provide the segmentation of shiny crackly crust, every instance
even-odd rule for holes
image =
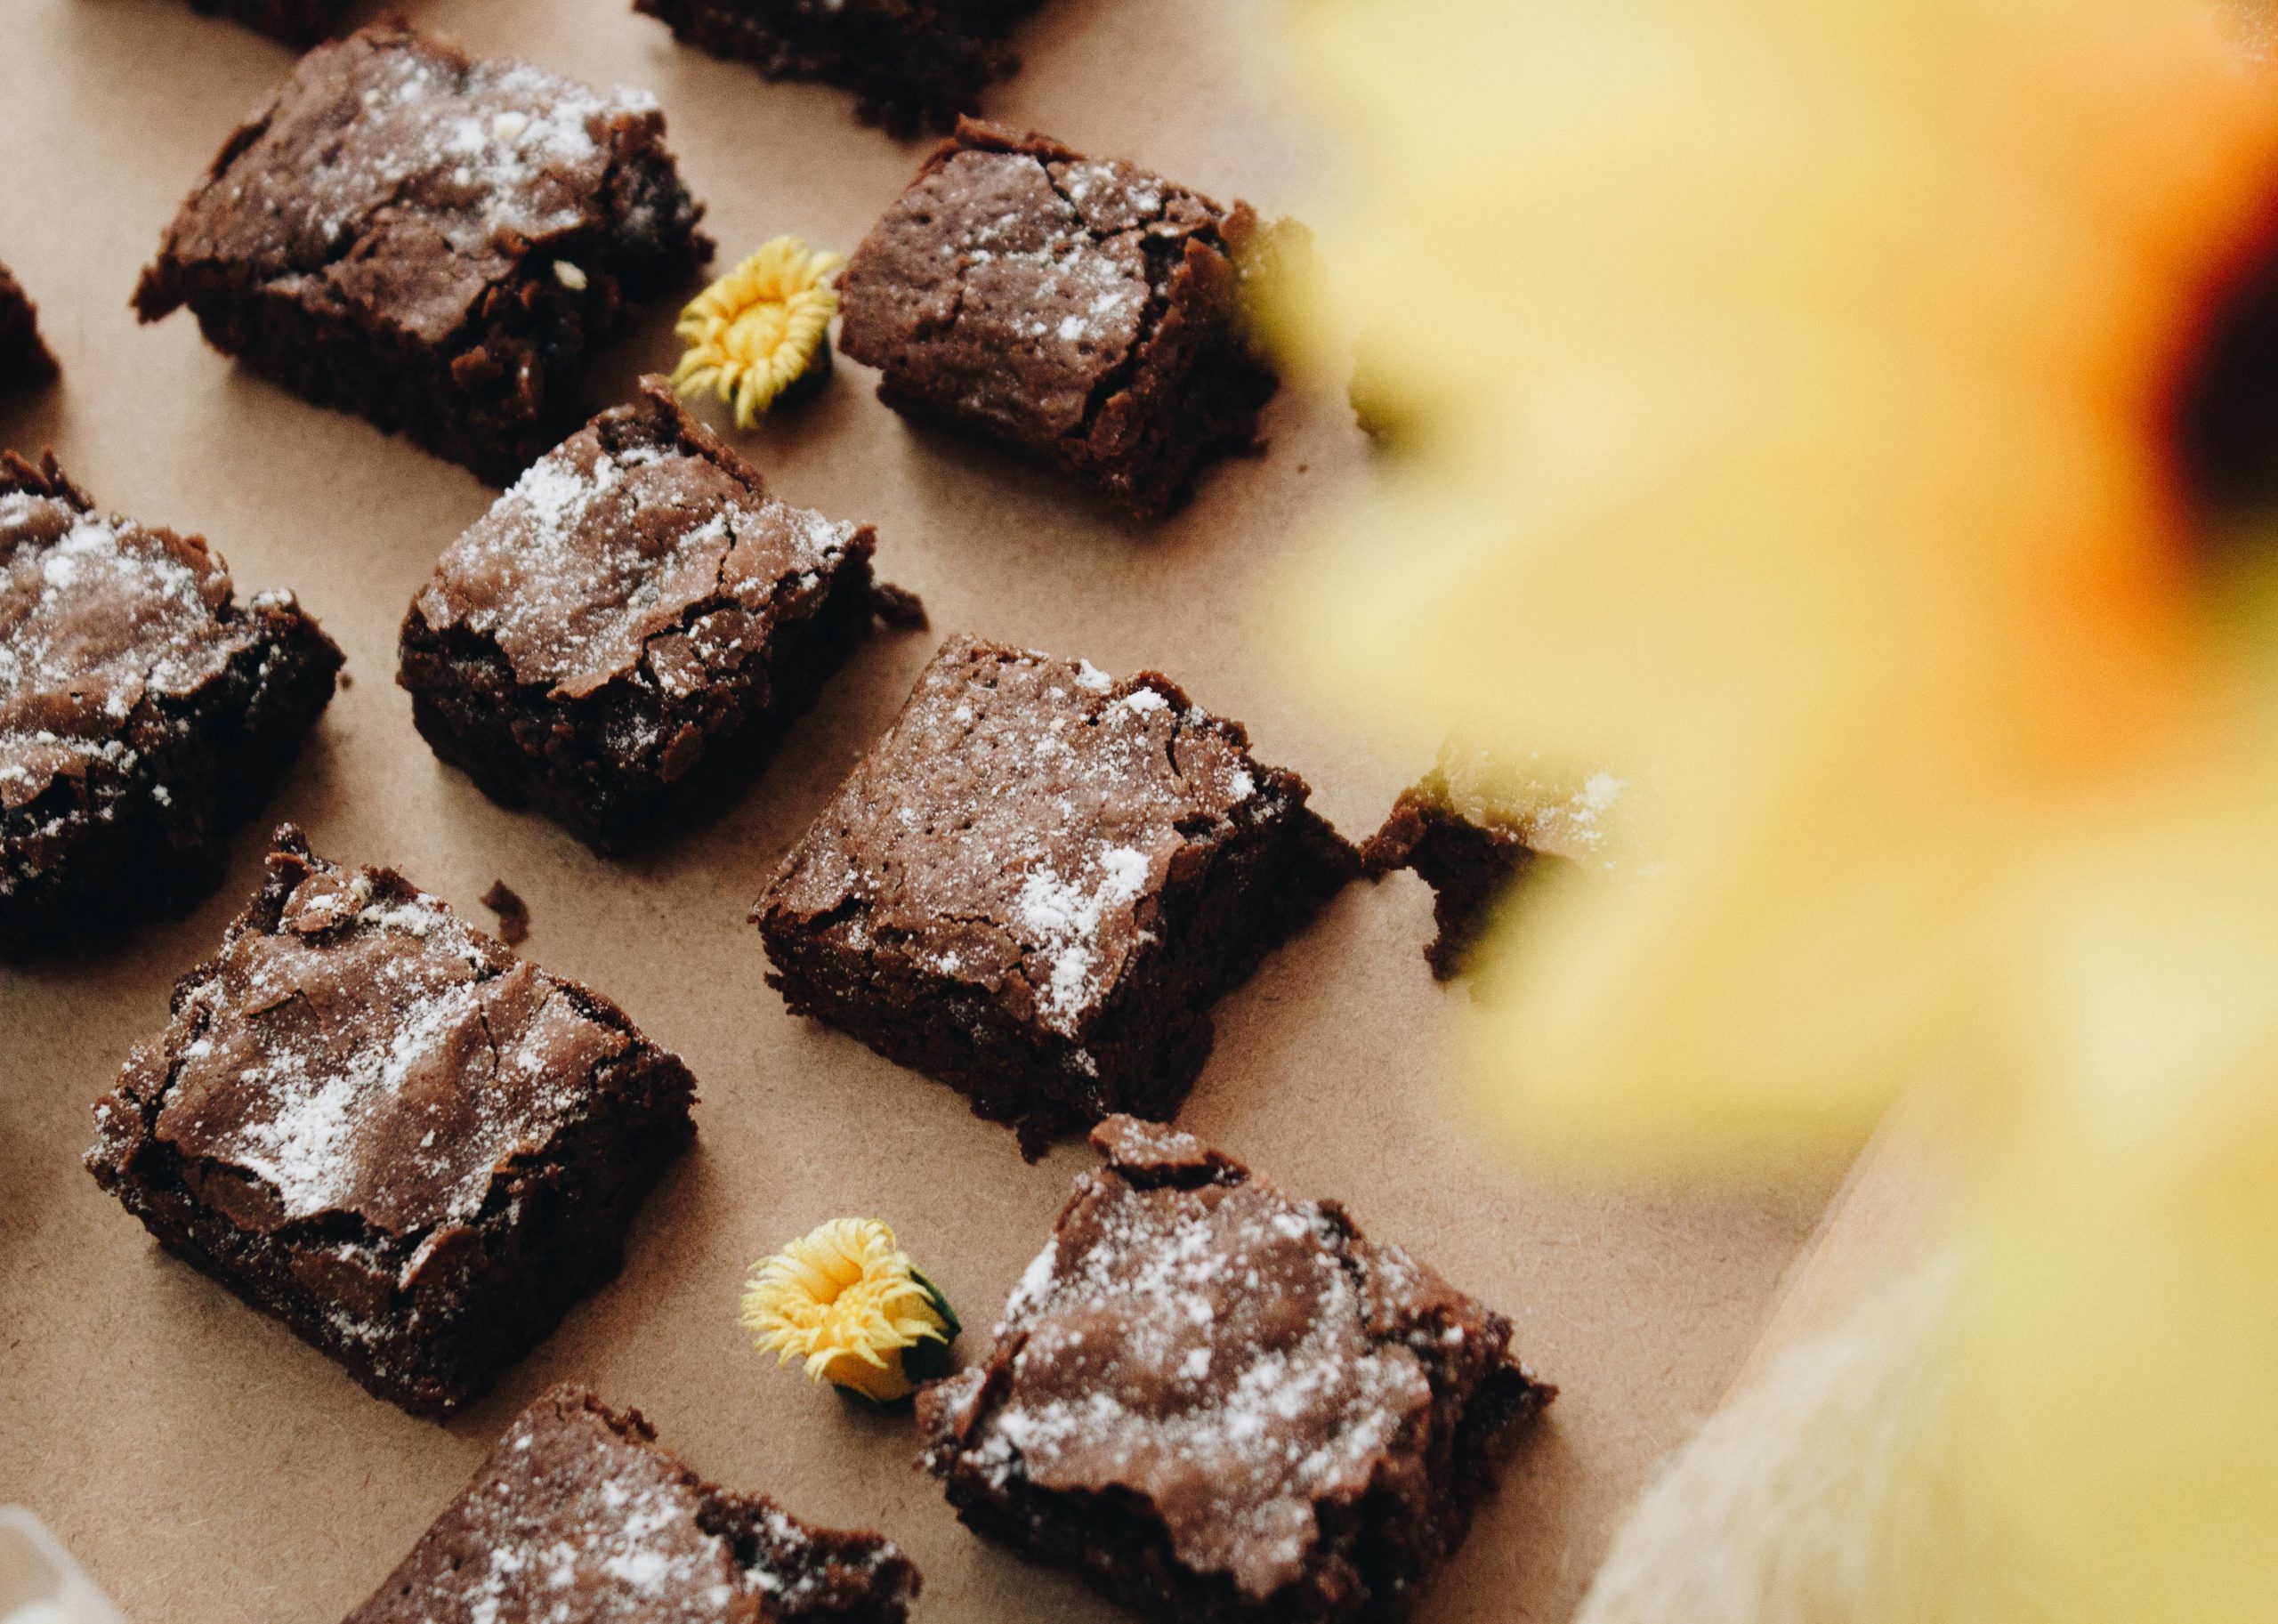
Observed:
[[[408,608],[400,631],[398,683],[412,695],[415,723],[433,749],[505,805],[536,805],[600,851],[621,851],[698,815],[740,787],[764,765],[781,734],[867,634],[874,614],[923,624],[922,605],[873,581],[874,529],[852,524],[834,527],[843,540],[828,561],[791,559],[764,579],[715,583],[692,593],[610,669],[586,672],[570,691],[550,672],[528,679],[448,577],[458,543]],[[636,401],[600,415],[584,430],[605,453],[707,463],[725,475],[724,487],[750,507],[771,503],[757,472],[684,413],[658,380],[646,380]],[[693,506],[668,515],[683,529]],[[628,537],[641,514],[620,514]],[[545,591],[544,581],[515,590]],[[481,611],[515,607],[486,602]]]
[[[703,1619],[727,1624],[835,1620],[836,1624],[901,1624],[921,1585],[917,1570],[894,1545],[870,1531],[820,1528],[787,1513],[765,1494],[737,1494],[706,1482],[657,1442],[654,1430],[638,1410],[614,1411],[588,1389],[563,1383],[541,1394],[505,1430],[472,1480],[346,1624],[445,1624],[485,1618],[573,1617],[586,1624]]]
[[[473,59],[446,41],[384,21],[310,52],[272,98],[231,136],[174,220],[133,297],[144,322],[189,306],[209,343],[313,403],[351,411],[503,485],[585,416],[580,378],[586,356],[630,327],[637,303],[675,289],[709,256],[712,244],[695,228],[703,212],[683,186],[652,98],[600,91],[512,62]]]
[[[240,605],[224,567],[200,539],[102,514],[49,453],[38,467],[0,452],[0,498],[18,497],[119,537],[119,545],[201,574],[216,602],[200,640],[222,658],[191,690],[145,691],[27,801],[0,807],[0,956],[22,957],[98,945],[136,922],[179,911],[217,885],[227,836],[266,799],[330,699],[343,654],[289,594],[263,594]],[[37,749],[36,735],[0,728],[0,772],[17,770],[20,753]],[[18,621],[0,601],[12,641],[22,647],[37,610]],[[0,573],[26,542],[0,529]]]
[[[96,1104],[97,1142],[85,1159],[91,1173],[165,1245],[343,1363],[367,1389],[416,1414],[448,1416],[550,1330],[572,1302],[616,1272],[632,1209],[691,1134],[692,1079],[676,1057],[650,1043],[612,1004],[586,989],[535,971],[388,869],[344,870],[313,855],[298,829],[279,830],[263,887],[225,936],[219,954],[178,982],[166,1031],[136,1046],[114,1089]],[[423,1165],[413,1095],[391,1102],[399,1139],[383,1143],[363,1124],[328,1153],[375,1159],[377,1179],[323,1186],[315,1199],[297,1194],[271,1167],[305,1141],[295,1135],[264,1159],[229,1152],[238,1113],[263,1111],[276,1084],[253,1080],[281,1070],[319,1089],[355,1073],[324,1052],[329,1025],[235,1000],[227,966],[264,953],[264,939],[301,937],[321,957],[330,943],[370,942],[402,930],[412,958],[430,947],[471,958],[470,990],[507,989],[512,977],[566,1001],[565,1016],[605,1034],[586,1071],[542,1074],[545,1087],[569,1102],[532,1124],[537,1138],[496,1164],[464,1200],[404,1187]],[[405,1048],[399,1039],[422,1020],[388,1025],[427,1100],[462,1096],[460,1053],[447,1046]],[[214,1047],[267,1017],[311,1047],[270,1048],[252,1072],[214,1071]],[[362,994],[335,976],[307,1001],[308,1011],[355,1003]],[[352,897],[363,913],[331,899]]]
[[[844,353],[881,368],[880,398],[904,416],[991,439],[1088,482],[1135,518],[1158,517],[1181,502],[1197,468],[1212,455],[1254,446],[1259,411],[1278,386],[1272,363],[1251,338],[1245,312],[1247,268],[1261,229],[1247,204],[1226,206],[1126,163],[1090,159],[1046,137],[965,119],[865,238],[842,281]]]
[[[922,1390],[917,1403],[925,1459],[965,1523],[1041,1560],[1079,1567],[1108,1594],[1166,1620],[1336,1620],[1394,1618],[1460,1540],[1507,1449],[1552,1395],[1509,1353],[1510,1324],[1393,1248],[1370,1244],[1336,1203],[1291,1203],[1236,1161],[1175,1131],[1118,1117],[1094,1133],[1108,1165],[1079,1178],[1048,1245],[1015,1290],[984,1362]]]
[[[1115,682],[1086,664],[963,637],[946,643],[895,721],[780,867],[753,910],[771,964],[769,978],[795,1013],[814,1015],[967,1095],[977,1114],[1017,1127],[1027,1152],[1118,1110],[1163,1118],[1177,1108],[1211,1049],[1213,1006],[1357,871],[1353,851],[1311,809],[1303,779],[1256,760],[1240,725],[1206,714],[1159,673]]]

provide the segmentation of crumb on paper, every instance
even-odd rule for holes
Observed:
[[[509,945],[518,945],[529,938],[529,915],[527,903],[500,878],[479,900],[498,917],[498,936]]]
[[[923,600],[917,593],[890,583],[877,582],[872,587],[873,608],[877,618],[887,626],[901,630],[925,630],[928,625],[928,618]]]

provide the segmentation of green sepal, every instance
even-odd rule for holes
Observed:
[[[921,1385],[948,1373],[951,1346],[961,1329],[961,1321],[939,1288],[914,1265],[910,1270],[910,1278],[924,1292],[932,1308],[944,1322],[940,1341],[925,1337],[901,1351],[902,1369],[913,1385]]]

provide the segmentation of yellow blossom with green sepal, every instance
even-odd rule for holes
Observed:
[[[828,366],[827,328],[840,303],[834,279],[847,262],[839,253],[812,249],[803,238],[787,234],[775,238],[713,283],[684,308],[675,331],[689,346],[671,376],[675,388],[686,396],[713,389],[722,401],[732,403],[736,425],[749,430],[766,409],[817,366]]]
[[[825,1381],[881,1404],[898,1401],[945,1368],[948,1345],[961,1329],[957,1317],[940,1291],[898,1247],[893,1229],[881,1220],[847,1217],[827,1222],[755,1265],[739,1316],[761,1353],[776,1352],[780,1365],[799,1357],[811,1380]]]

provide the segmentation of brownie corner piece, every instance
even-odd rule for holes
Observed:
[[[664,117],[645,91],[599,91],[522,63],[472,59],[451,43],[385,21],[310,52],[265,105],[233,134],[172,222],[133,298],[144,322],[190,307],[210,343],[311,402],[351,412],[503,485],[577,424],[586,359],[630,328],[635,306],[685,281],[712,250],[664,138]]]
[[[277,831],[263,885],[211,959],[178,982],[164,1032],[135,1047],[113,1090],[97,1103],[89,1169],[162,1243],[340,1362],[368,1389],[416,1414],[446,1416],[542,1338],[579,1297],[616,1273],[634,1208],[691,1133],[692,1080],[678,1058],[651,1043],[609,999],[524,961],[390,869],[343,869],[315,855],[297,828]]]
[[[1516,1360],[1511,1323],[1395,1247],[1371,1242],[1336,1202],[1297,1201],[1189,1135],[1127,1118],[1110,1118],[1093,1133],[1106,1165],[1079,1177],[1046,1247],[1012,1296],[983,1361],[919,1391],[923,1459],[965,1523],[1038,1560],[1079,1569],[1103,1590],[1163,1620],[1356,1620],[1396,1617],[1460,1544],[1513,1443],[1555,1394]]]
[[[334,33],[348,9],[349,0],[188,0],[191,10],[200,14],[227,19],[287,45],[303,50],[318,44]]]
[[[804,0],[634,0],[634,9],[668,24],[677,38],[716,56],[751,62],[769,79],[799,79],[827,83],[855,93],[857,117],[902,136],[952,128],[959,116],[974,110],[987,85],[1016,71],[1020,59],[1005,43],[1014,25],[1038,7],[1043,0],[833,0],[820,6]]]
[[[1469,973],[1507,901],[1539,879],[1561,869],[1603,866],[1602,816],[1621,795],[1621,782],[1604,772],[1570,781],[1538,775],[1490,752],[1450,741],[1429,772],[1400,796],[1383,826],[1361,847],[1364,871],[1374,879],[1404,868],[1432,887],[1436,936],[1423,950],[1436,979],[1447,981]]]
[[[842,279],[842,351],[882,370],[879,397],[904,416],[996,440],[1086,481],[1133,517],[1153,518],[1177,505],[1207,458],[1256,446],[1259,412],[1279,385],[1276,373],[1248,317],[1252,273],[1267,235],[1247,204],[1226,206],[1125,162],[1088,158],[1046,137],[965,119],[862,241]]]
[[[0,264],[0,396],[51,381],[60,374],[58,364],[38,332],[36,306],[4,264]]]
[[[622,850],[745,782],[881,612],[897,612],[871,578],[875,530],[789,505],[769,494],[757,471],[686,415],[659,380],[647,379],[634,403],[605,411],[540,460],[443,554],[402,622],[398,682],[412,694],[415,723],[437,753],[505,804],[536,806],[601,851]]]
[[[135,922],[177,912],[218,884],[227,837],[267,798],[331,699],[343,655],[288,592],[238,599],[227,567],[204,540],[106,513],[66,476],[52,452],[37,466],[0,451],[0,957],[94,947]]]
[[[1167,1119],[1183,1101],[1213,1046],[1212,1006],[1358,871],[1357,854],[1311,807],[1303,779],[1256,760],[1240,725],[1210,715],[1159,673],[1115,681],[1088,664],[961,636],[942,646],[897,718],[784,860],[754,909],[777,987],[794,1013],[813,1015],[967,1095],[976,1113],[1018,1127],[1025,1152],[1119,1111]]]
[[[676,1624],[903,1624],[921,1582],[916,1567],[892,1542],[871,1531],[821,1529],[788,1513],[764,1494],[736,1494],[705,1481],[657,1442],[655,1431],[638,1410],[615,1411],[588,1390],[564,1383],[541,1394],[508,1426],[465,1489],[440,1513],[399,1566],[344,1624],[467,1624],[499,1620],[673,1620]]]

